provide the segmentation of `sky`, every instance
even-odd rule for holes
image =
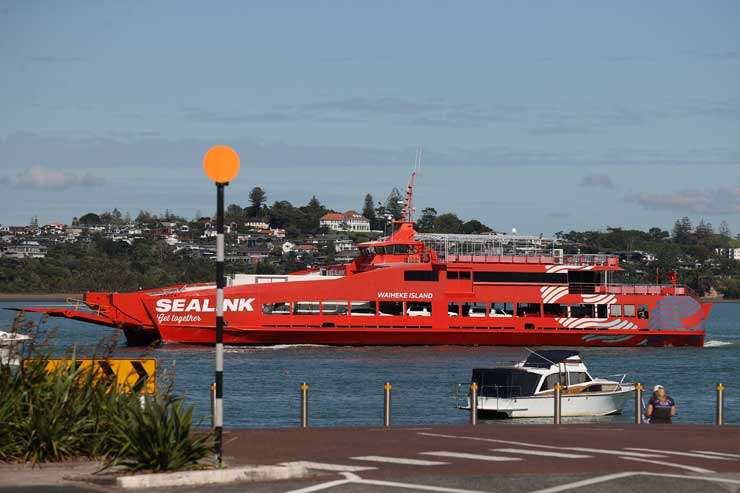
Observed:
[[[393,187],[405,189],[418,145],[423,146],[423,164],[416,191],[417,216],[425,206],[480,220],[494,228],[532,234],[613,227],[670,229],[677,217],[729,224],[734,235],[740,227],[740,1],[591,2],[455,1],[354,2],[162,1],[0,1],[0,15],[0,224],[27,224],[34,215],[42,224],[115,208],[136,215],[140,209],[162,214],[166,209],[189,218],[215,210],[213,187],[201,171],[204,152],[214,144],[232,145],[241,155],[242,170],[226,191],[226,202],[246,205],[251,187],[263,186],[270,201],[287,200],[302,206],[314,195],[334,210],[360,209],[366,192],[383,201]]]

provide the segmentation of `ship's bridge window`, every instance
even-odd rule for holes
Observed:
[[[540,303],[518,303],[516,313],[518,317],[540,317]]]
[[[348,312],[348,303],[345,301],[323,301],[322,304],[322,313],[325,315],[346,315]]]
[[[605,304],[597,304],[596,307],[596,314],[597,318],[607,318],[607,305]]]
[[[624,315],[626,317],[635,317],[635,305],[623,305]]]
[[[276,303],[262,304],[262,311],[264,314],[277,315],[290,315],[291,307],[289,302],[274,302]]]
[[[577,304],[570,306],[571,318],[594,318],[594,304]]]
[[[375,248],[375,252],[378,254],[382,255],[386,254],[386,248],[382,246],[376,246]]]
[[[614,304],[610,305],[610,315],[613,317],[621,317],[622,315],[622,305],[620,304]]]
[[[374,255],[374,251],[373,247],[365,247],[359,249],[360,256],[370,257]]]
[[[398,245],[394,245],[391,247],[388,247],[389,251],[392,248],[392,253],[397,254],[406,254],[410,253],[411,247],[410,245],[406,245],[400,244]],[[391,253],[390,251],[387,253]]]
[[[438,281],[438,276],[439,272],[435,270],[425,271],[427,270],[409,270],[404,272],[404,281],[429,281],[433,282]]]
[[[640,319],[649,319],[649,313],[648,306],[644,304],[639,304],[637,310],[637,318]]]
[[[543,313],[545,317],[567,317],[568,315],[567,305],[563,304],[551,304],[547,303],[543,305]]]
[[[554,389],[555,384],[558,383],[564,384],[565,382],[560,380],[561,375],[558,373],[553,373],[544,378],[541,386],[540,391],[550,390]]]
[[[401,316],[403,313],[403,302],[381,301],[379,304],[379,316]]]
[[[462,306],[462,316],[467,317],[486,317],[486,303],[474,302],[472,303],[464,303]]]
[[[351,316],[374,316],[376,313],[376,301],[352,301],[350,305],[351,309]]]
[[[432,315],[432,304],[429,302],[408,302],[407,305],[406,314],[412,317],[419,316],[423,316],[427,317]]]
[[[447,279],[452,280],[468,280],[472,277],[470,271],[448,271],[447,274]]]
[[[317,301],[308,302],[306,301],[300,301],[294,303],[294,315],[312,315],[320,313],[320,303]]]
[[[490,308],[490,317],[513,317],[514,311],[513,303],[509,302],[492,302]]]

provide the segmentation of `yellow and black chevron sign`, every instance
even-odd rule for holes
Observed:
[[[62,367],[69,367],[74,364],[74,367],[93,371],[95,375],[101,378],[114,378],[118,386],[122,391],[145,395],[156,394],[156,378],[157,360],[152,358],[144,359],[78,359],[74,362],[70,359],[48,359],[46,366],[46,372],[52,372]]]

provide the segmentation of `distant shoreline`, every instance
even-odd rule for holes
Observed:
[[[0,293],[0,302],[29,301],[64,301],[69,298],[72,298],[81,300],[84,294],[76,293]]]
[[[79,293],[0,293],[0,302],[27,301],[64,301],[69,298],[80,300],[83,298],[83,294]],[[726,299],[722,298],[718,299],[702,298],[702,302],[721,303],[740,303],[740,299]]]

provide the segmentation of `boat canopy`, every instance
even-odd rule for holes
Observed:
[[[550,368],[553,364],[557,364],[573,356],[579,355],[579,351],[569,350],[541,350],[543,351],[532,352],[526,360],[523,366],[531,368]]]
[[[478,391],[480,396],[489,397],[510,398],[515,397],[530,396],[534,394],[541,379],[541,375],[529,372],[525,370],[513,368],[495,368],[491,369],[480,368],[472,370],[472,381],[478,385],[479,389]]]

